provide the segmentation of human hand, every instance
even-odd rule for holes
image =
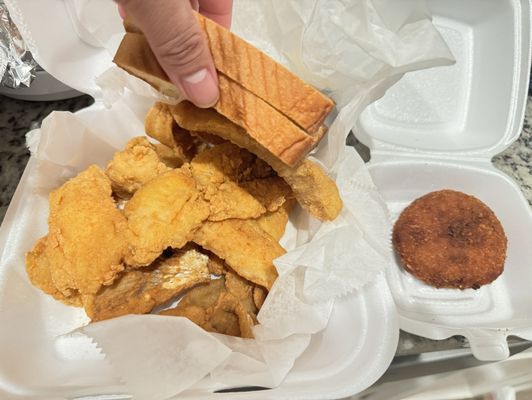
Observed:
[[[218,81],[217,76],[208,45],[201,29],[192,11],[194,9],[228,29],[231,22],[232,0],[116,0],[120,7],[135,21],[146,37],[158,61],[172,82],[179,88],[186,98],[199,107],[207,108],[214,105],[219,98]]]

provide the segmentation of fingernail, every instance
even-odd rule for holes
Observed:
[[[181,81],[186,97],[197,106],[203,108],[212,107],[217,102],[219,95],[219,90],[215,79],[207,69],[202,69],[192,74],[184,77]]]

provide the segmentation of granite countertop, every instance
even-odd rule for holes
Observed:
[[[29,158],[29,152],[25,145],[25,135],[29,130],[39,127],[42,120],[53,111],[76,111],[93,103],[91,96],[83,96],[65,100],[46,102],[33,102],[16,100],[0,95],[0,225],[3,220],[5,213]]]
[[[93,100],[88,96],[83,96],[71,99],[51,102],[28,102],[10,99],[0,95],[0,223],[3,218],[29,157],[29,153],[25,146],[25,133],[32,128],[38,127],[43,118],[47,116],[51,111],[58,110],[76,111],[91,104]],[[532,129],[530,123],[532,119],[532,96],[529,96],[524,125],[521,137],[506,150],[493,158],[494,164],[517,181],[528,201],[532,206]],[[441,341],[435,341],[402,332],[396,356],[408,356],[428,352],[467,347],[467,341],[461,337],[455,337]],[[353,143],[362,155],[367,159],[367,150],[358,143]]]

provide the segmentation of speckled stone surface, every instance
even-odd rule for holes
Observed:
[[[88,106],[93,101],[88,95],[66,100],[47,102],[34,102],[15,100],[0,95],[0,222],[2,221],[12,196],[15,190],[29,157],[29,152],[25,145],[25,134],[31,129],[38,126],[45,117],[54,110],[75,111]]]
[[[522,133],[518,140],[502,153],[493,158],[493,162],[498,168],[506,173],[510,176],[518,183],[529,202],[532,206],[532,115],[532,96],[529,96],[525,114],[525,119]]]
[[[29,154],[25,146],[25,133],[33,127],[38,126],[44,117],[54,110],[65,110],[76,111],[91,104],[92,100],[88,95],[68,100],[49,102],[38,102],[34,103],[15,100],[0,96],[0,221],[2,221],[7,208],[28,159]],[[532,127],[532,95],[527,105],[524,127],[521,137],[506,150],[502,153],[494,157],[493,162],[498,168],[507,173],[517,181],[532,206]],[[467,346],[467,342],[464,338],[456,337],[441,341],[435,341],[419,337],[402,332],[396,355],[413,355],[423,352],[453,349]],[[352,137],[350,144],[354,145],[365,159],[369,159],[369,152]]]

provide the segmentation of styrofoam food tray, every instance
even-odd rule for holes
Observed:
[[[24,337],[24,330],[17,321],[17,315],[28,307],[37,308],[44,302],[55,302],[50,297],[42,294],[30,285],[23,266],[23,254],[13,254],[12,249],[17,246],[17,227],[35,225],[35,206],[45,201],[47,197],[36,195],[30,178],[37,169],[37,161],[31,157],[0,229],[0,264],[6,268],[0,268],[0,310],[14,323],[0,329],[0,393],[16,394],[22,397],[58,398],[95,394],[116,393],[116,387],[111,387],[105,375],[110,372],[109,367],[90,343],[81,339],[65,341],[60,338],[52,350],[42,348],[42,344],[25,341],[25,351],[16,353],[9,344]],[[218,387],[206,379],[180,395],[179,398],[292,398],[319,399],[345,397],[361,391],[377,380],[389,366],[397,346],[399,330],[395,305],[385,278],[382,273],[374,282],[358,292],[336,301],[328,326],[321,332],[313,336],[310,344],[281,385],[275,389],[240,393],[213,393]],[[62,35],[66,44],[63,49],[56,45],[46,57],[62,59],[65,49],[69,49],[70,61],[63,63],[60,71],[55,71],[57,78],[77,89],[91,94],[98,99],[100,94],[92,79],[105,70],[111,61],[109,54],[80,40],[74,30],[61,1],[47,3],[35,2],[35,11],[39,7],[57,7],[53,26],[42,24],[42,17],[37,13],[25,16],[39,34],[34,35],[37,48],[48,35],[53,38]],[[100,118],[108,124],[113,124],[113,109],[107,111],[99,100],[92,106],[76,114],[88,125]],[[52,315],[44,315],[42,321],[35,321],[39,326],[44,325],[51,333],[56,333],[60,322],[68,326],[77,326],[75,318],[66,323]],[[37,377],[44,368],[56,376],[68,375],[63,386],[57,387],[44,384]],[[2,295],[7,286],[16,289],[17,297],[12,299]],[[57,302],[57,312],[68,312],[67,307]],[[29,240],[23,245],[28,251],[34,242]],[[16,273],[7,278],[9,271],[14,269]],[[127,131],[128,126],[120,126]]]
[[[478,197],[494,211],[502,223],[508,238],[508,250],[504,273],[493,283],[476,290],[435,289],[419,281],[403,270],[397,262],[388,269],[388,280],[400,317],[400,328],[412,333],[434,339],[441,339],[454,335],[463,335],[469,340],[474,356],[482,360],[499,360],[508,357],[509,353],[506,337],[513,334],[532,340],[532,316],[530,312],[532,272],[532,248],[530,240],[532,229],[532,212],[517,184],[491,164],[491,158],[517,139],[521,131],[530,72],[530,0],[428,0],[436,24],[457,60],[456,65],[408,74],[381,99],[364,111],[357,126],[357,137],[371,148],[370,172],[388,205],[394,221],[409,202],[428,192],[444,188],[455,189]]]

